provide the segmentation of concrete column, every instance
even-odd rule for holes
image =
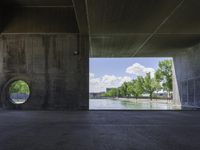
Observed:
[[[173,104],[176,105],[181,105],[181,101],[180,96],[179,88],[177,80],[177,76],[175,71],[174,62],[172,61],[173,62],[172,65],[172,73],[173,79],[172,77],[173,85]]]
[[[176,93],[178,93],[174,96],[177,97],[180,93],[180,98],[182,107],[185,108],[199,108],[200,106],[200,66],[199,68],[200,64],[199,57],[200,59],[200,53],[199,48],[200,50],[200,45],[196,45],[196,46],[189,48],[176,55],[174,58],[174,64],[176,77],[178,90],[176,90],[176,85],[174,91]]]

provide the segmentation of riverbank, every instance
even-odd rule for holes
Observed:
[[[144,99],[138,98],[140,99],[130,98],[113,98],[113,100],[126,101],[132,102],[135,103],[139,102],[148,103],[161,103],[168,104],[171,103],[169,104],[173,103],[172,100],[162,99],[151,99],[153,100],[148,99]]]
[[[130,98],[115,98],[112,100],[116,100],[124,102],[138,103],[142,103],[146,104],[144,103],[148,104],[146,103],[157,104],[164,104],[173,105],[171,106],[175,109],[181,109],[181,106],[180,105],[176,105],[174,104],[172,99],[151,99],[153,100],[148,99],[144,99],[138,98],[140,99]]]
[[[182,108],[179,106],[175,106],[172,101],[173,100],[152,100],[152,101],[148,99],[137,99],[137,100],[133,98],[128,98],[130,99],[124,98],[116,98],[110,99],[112,98],[108,98],[106,99],[90,99],[90,109],[99,110],[121,110],[119,109],[126,110],[179,110]]]

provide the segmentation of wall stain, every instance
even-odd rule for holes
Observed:
[[[49,99],[50,95],[49,96],[50,92],[50,84],[49,69],[49,55],[50,41],[50,37],[48,36],[44,36],[43,39],[43,43],[45,54],[44,52],[45,56],[45,91],[44,104],[43,102],[42,106],[44,109],[48,108],[49,103]]]

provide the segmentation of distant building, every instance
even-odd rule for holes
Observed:
[[[89,98],[92,99],[99,99],[103,98],[103,94],[104,96],[105,92],[100,92],[98,93],[89,93]]]

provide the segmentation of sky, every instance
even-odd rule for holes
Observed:
[[[161,58],[155,57],[157,58],[90,58],[90,78],[89,82],[90,89],[89,87],[89,92],[102,92],[106,91],[106,88],[110,88],[117,87],[121,86],[122,83],[126,81],[130,81],[134,79],[139,75],[144,77],[146,73],[150,72],[152,77],[153,76],[154,76],[155,71],[158,67],[158,62],[164,60],[169,59],[171,58]]]

